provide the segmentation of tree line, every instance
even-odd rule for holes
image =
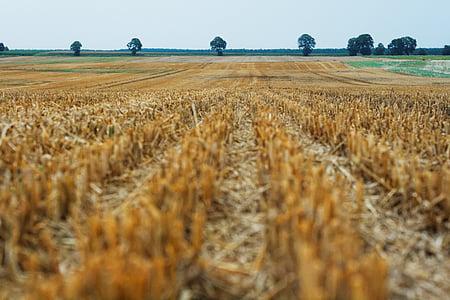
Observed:
[[[417,47],[417,42],[414,38],[407,36],[394,39],[388,44],[387,49],[381,42],[374,48],[374,40],[370,34],[362,34],[357,37],[353,37],[348,40],[347,49],[349,56],[355,56],[359,54],[366,56],[367,55],[410,55],[414,53]],[[315,39],[310,34],[302,34],[297,41],[298,47],[302,52],[305,57],[313,53],[316,43]],[[222,56],[227,46],[227,42],[221,37],[217,35],[210,43],[211,50],[216,52],[218,56]],[[133,38],[127,45],[128,50],[134,55],[141,51],[143,46],[139,38]],[[76,56],[80,56],[82,45],[80,41],[74,41],[69,48]],[[450,55],[450,45],[445,45],[441,55]],[[0,52],[10,50],[4,43],[0,43]],[[426,55],[427,53],[425,49],[418,49],[417,54],[422,55]]]
[[[374,41],[370,34],[361,34],[363,35],[349,39],[347,49],[350,56],[355,56],[359,54],[364,55],[383,55],[387,54],[394,55],[409,55],[413,53],[416,49],[417,45],[417,41],[413,38],[408,36],[397,38],[391,41],[387,48],[381,43],[378,44],[376,48],[374,48]]]
[[[409,55],[413,54],[417,46],[417,40],[409,36],[402,37],[394,39],[389,43],[387,49],[381,42],[374,48],[374,40],[370,34],[362,34],[357,37],[353,37],[348,40],[347,49],[349,56],[355,56],[359,54],[364,56],[373,55]],[[315,39],[308,34],[304,34],[299,37],[298,42],[299,49],[302,49],[303,55],[307,56],[312,53],[316,44]],[[445,45],[441,55],[450,55],[450,45]],[[425,55],[427,54],[425,49],[420,49],[417,54],[421,55]]]

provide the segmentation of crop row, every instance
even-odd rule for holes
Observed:
[[[108,212],[98,215],[95,203],[89,202],[89,192],[92,184],[101,184],[105,179],[119,175],[129,168],[137,167],[144,158],[170,141],[181,138],[179,130],[185,127],[186,120],[178,114],[159,118],[138,131],[130,130],[118,137],[101,143],[79,148],[47,165],[43,171],[23,170],[20,181],[10,182],[1,189],[0,234],[0,270],[10,278],[15,278],[23,272],[39,272],[40,276],[53,275],[48,278],[31,278],[33,290],[37,290],[39,297],[53,297],[57,295],[66,298],[78,299],[88,295],[120,299],[124,297],[140,299],[146,297],[158,298],[179,292],[179,270],[188,267],[195,258],[201,246],[202,234],[201,225],[205,217],[205,211],[213,199],[222,170],[225,142],[231,128],[228,122],[232,117],[231,110],[225,108],[202,121],[200,117],[213,108],[216,98],[212,97],[191,107],[190,114],[195,114],[195,123],[203,122],[182,140],[180,148],[167,152],[167,162],[160,170],[142,189],[134,199],[126,199],[132,204],[123,206],[119,214]],[[49,225],[52,221],[72,224],[75,236],[79,265],[73,275],[69,276],[62,271],[59,248],[54,242]],[[188,272],[180,274],[189,277]]]
[[[346,109],[339,108],[339,101],[333,98],[320,100],[316,99],[315,107],[305,104],[304,98],[292,99],[272,96],[265,101],[277,108],[279,113],[286,114],[290,116],[298,126],[316,140],[329,145],[342,155],[347,156],[352,163],[355,176],[377,182],[388,193],[392,193],[391,205],[405,211],[417,208],[429,215],[429,227],[440,226],[450,214],[450,192],[449,188],[450,168],[447,157],[449,153],[449,136],[440,132],[445,130],[446,122],[442,114],[434,117],[441,128],[434,129],[430,128],[420,134],[423,150],[419,152],[415,150],[414,143],[408,143],[399,139],[394,139],[394,136],[401,136],[402,128],[397,132],[393,132],[388,128],[392,125],[386,125],[386,136],[381,131],[377,134],[360,125],[358,120],[367,119],[366,123],[377,124],[381,127],[383,123],[389,124],[392,119],[372,116],[368,113],[369,109],[363,110],[363,106],[356,110],[357,105],[349,102]],[[325,112],[326,108],[340,113],[333,116]],[[433,122],[425,123],[424,128]],[[419,127],[419,123],[410,121],[415,124]]]
[[[378,89],[372,90],[368,89],[360,90],[319,90],[306,91],[268,92],[268,97],[274,99],[282,99],[288,102],[296,102],[302,109],[304,113],[301,117],[308,117],[304,122],[307,130],[313,132],[316,138],[332,142],[337,145],[342,141],[348,131],[358,131],[365,135],[373,135],[376,140],[393,144],[409,154],[417,154],[423,159],[442,161],[449,158],[450,126],[448,115],[449,96],[447,92],[438,92],[434,93],[416,91],[406,92]],[[279,101],[279,105],[284,106],[283,101]]]
[[[200,117],[205,112],[211,109],[210,105],[214,105],[218,100],[216,94],[186,93],[182,97],[172,93],[157,93],[143,95],[139,98],[123,95],[106,94],[98,99],[94,97],[91,101],[96,104],[73,101],[68,98],[58,99],[54,94],[55,99],[40,102],[40,98],[29,100],[16,100],[30,106],[22,109],[20,103],[11,100],[12,104],[4,109],[14,111],[13,117],[2,119],[4,123],[0,123],[0,182],[7,177],[13,177],[26,166],[31,164],[42,165],[60,155],[64,155],[77,147],[88,145],[114,139],[131,130],[138,132],[149,122],[157,118],[168,117],[175,114],[180,115],[185,126],[192,126],[193,122],[190,103],[195,103]]]
[[[316,165],[314,157],[307,156],[291,137],[285,131],[278,120],[276,112],[263,107],[257,114],[254,128],[257,136],[257,142],[260,149],[260,181],[270,187],[264,196],[267,203],[267,249],[275,267],[275,276],[278,280],[286,282],[286,288],[280,291],[276,298],[333,299],[384,299],[387,295],[387,265],[378,255],[366,249],[364,243],[355,231],[342,208],[342,204],[349,197],[342,185],[327,176],[323,165]]]

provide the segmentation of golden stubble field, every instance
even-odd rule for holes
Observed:
[[[450,80],[421,78],[372,69],[354,69],[345,65],[346,58],[249,57],[69,58],[41,57],[37,58],[1,58],[0,63],[0,299],[365,299],[444,299],[450,294]]]

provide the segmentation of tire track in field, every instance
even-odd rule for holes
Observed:
[[[213,205],[213,211],[208,213],[209,219],[206,225],[205,242],[200,260],[204,261],[206,270],[199,288],[196,292],[201,298],[218,299],[254,299],[266,289],[268,277],[261,269],[265,251],[265,214],[262,210],[262,193],[264,188],[258,185],[257,170],[257,150],[254,133],[252,126],[252,117],[249,106],[240,99],[236,108],[236,117],[232,142],[228,149],[228,160],[229,172],[221,187],[222,195]]]
[[[350,78],[345,76],[333,74],[329,71],[334,71],[339,70],[338,66],[328,62],[315,62],[316,65],[312,65],[312,63],[295,63],[296,68],[303,73],[310,73],[322,78],[326,79],[328,81],[335,81],[346,84],[351,85],[355,85],[362,86],[376,84],[371,82],[353,78]]]
[[[208,67],[208,66],[212,64],[212,62],[204,62],[206,63],[202,63],[199,67],[199,69],[204,69]]]
[[[153,75],[147,77],[129,80],[112,83],[95,87],[90,87],[93,88],[106,89],[136,83],[160,78],[177,74],[187,71],[189,69],[184,69],[180,70],[170,71]]]
[[[371,85],[377,85],[377,83],[375,83],[367,81],[354,78],[347,77],[345,76],[328,73],[316,71],[311,71],[311,73],[318,76],[332,81],[336,81],[342,83],[352,85],[364,86]]]

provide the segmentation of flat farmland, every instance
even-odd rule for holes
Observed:
[[[98,58],[92,57],[78,58],[39,57],[17,58],[3,58],[0,62],[0,89],[62,89],[66,90],[93,89],[104,89],[147,90],[163,88],[191,88],[219,87],[228,88],[236,85],[249,86],[255,86],[260,85],[283,88],[295,88],[299,86],[326,86],[335,87],[339,86],[412,85],[448,85],[449,79],[423,78],[397,74],[378,69],[357,69],[345,64],[351,58],[327,58],[307,59],[299,57],[194,57],[118,58]],[[357,61],[364,60],[357,58],[350,61]]]
[[[445,299],[450,292],[450,79],[417,77],[375,68],[356,68],[350,63],[364,58],[240,57],[171,57],[94,58],[36,57],[0,58],[0,299],[394,299]]]

